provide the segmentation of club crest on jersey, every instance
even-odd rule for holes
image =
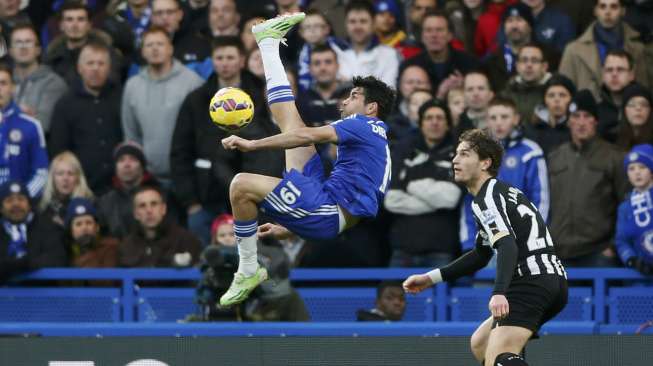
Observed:
[[[489,210],[485,210],[481,212],[480,219],[481,223],[485,226],[495,221],[495,213]]]
[[[505,166],[508,168],[515,168],[517,165],[517,160],[514,156],[510,156],[505,159]]]
[[[10,131],[9,136],[9,140],[12,142],[16,143],[21,141],[22,139],[22,135],[21,131],[17,129],[14,129]]]

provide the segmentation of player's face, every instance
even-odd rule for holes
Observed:
[[[650,117],[651,113],[651,105],[648,100],[644,97],[640,96],[636,96],[631,98],[625,106],[625,112],[627,120],[631,126],[638,127],[645,125],[648,121]]]
[[[134,197],[134,218],[140,223],[144,229],[152,230],[157,228],[163,220],[167,211],[166,205],[159,193],[153,190],[147,190],[141,192]]]
[[[650,169],[643,164],[638,162],[635,162],[628,165],[627,173],[629,181],[634,188],[641,191],[650,188],[653,183],[653,175]]]
[[[341,107],[341,117],[343,118],[352,114],[360,114],[365,115],[366,109],[364,91],[361,87],[356,87],[351,90],[349,97],[342,102]]]
[[[482,171],[483,165],[488,163],[485,161],[481,161],[478,155],[470,146],[468,142],[464,141],[460,143],[456,149],[456,154],[453,159],[454,179],[457,182],[467,185],[477,180]]]
[[[402,319],[405,309],[406,303],[403,289],[399,287],[386,287],[377,302],[377,306],[390,320],[397,321]]]
[[[519,122],[519,116],[513,109],[507,106],[500,105],[496,105],[488,108],[488,127],[491,133],[495,138],[500,139],[508,138]]]

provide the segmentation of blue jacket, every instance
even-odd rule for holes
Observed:
[[[623,202],[619,205],[618,210],[617,222],[615,240],[615,245],[618,253],[623,263],[626,263],[631,257],[638,257],[643,259],[650,264],[653,264],[653,205],[652,194],[653,188],[643,192],[632,191]]]
[[[2,154],[0,158],[0,184],[12,179],[19,180],[25,184],[32,198],[39,196],[42,192],[48,177],[48,158],[45,147],[45,138],[39,121],[21,112],[18,106],[12,101],[7,107],[2,110],[2,122],[0,122],[0,150]]]
[[[525,195],[537,208],[545,222],[548,221],[548,217],[550,205],[548,173],[542,149],[533,141],[523,137],[520,130],[514,130],[510,137],[502,141],[505,151],[497,179],[507,183],[522,191]],[[467,194],[463,202],[463,207],[461,211],[460,234],[463,250],[473,249],[477,229],[475,225],[471,208],[472,196]]]
[[[564,51],[565,46],[576,38],[576,31],[575,26],[570,17],[565,13],[552,6],[546,6],[536,18],[535,16],[534,35],[536,41],[554,48],[561,53]],[[500,31],[497,36],[497,40],[498,44],[502,44],[506,42],[506,37],[502,25]]]

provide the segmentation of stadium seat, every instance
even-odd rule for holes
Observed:
[[[76,322],[80,323],[93,322],[121,322],[121,314],[120,292],[118,289],[100,288],[0,288],[0,322]]]
[[[191,288],[140,288],[137,293],[137,307],[136,316],[138,322],[175,322],[184,318],[190,314],[199,314],[199,306],[194,302],[195,290]]]
[[[480,321],[485,319],[490,316],[488,308],[488,302],[491,295],[492,287],[477,288],[463,287],[453,287],[450,294],[451,318],[452,321]],[[592,289],[588,287],[571,287],[569,290],[569,300],[565,309],[553,320],[560,321],[592,321],[592,309],[593,305],[592,296]]]
[[[609,324],[640,324],[653,319],[653,287],[647,286],[639,286],[635,287],[614,287],[609,290],[608,303],[608,318]]]
[[[312,320],[318,322],[341,321],[355,321],[357,309],[370,309],[375,306],[376,292],[376,288],[298,288],[297,290],[304,300]],[[432,292],[426,291],[414,296],[406,296],[407,305],[403,321],[433,321],[433,317],[435,313],[434,308],[433,296]]]

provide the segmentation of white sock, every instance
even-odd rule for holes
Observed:
[[[280,57],[279,50],[280,40],[272,38],[265,38],[258,43],[261,53],[262,61],[268,90],[281,86],[290,86],[285,70]]]
[[[257,254],[257,231],[258,225],[256,219],[251,221],[236,221],[234,224],[234,231],[236,235],[239,257],[239,266],[237,272],[241,273],[248,276],[254,275],[258,267]]]

